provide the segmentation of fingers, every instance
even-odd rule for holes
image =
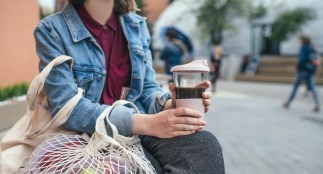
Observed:
[[[177,124],[173,125],[173,132],[176,131],[198,131],[203,129],[204,127],[205,126],[192,125],[180,124]]]
[[[179,108],[177,108],[173,110],[174,113],[173,114],[178,117],[184,116],[188,116],[198,118],[202,117],[202,113],[199,113],[199,112],[189,108],[181,107]]]
[[[202,95],[203,99],[203,103],[205,106],[205,113],[208,112],[209,109],[212,103],[211,101],[212,93],[208,92],[204,92]]]
[[[172,103],[171,101],[172,108],[176,107],[175,97],[176,95],[175,88],[175,84],[173,83],[169,83],[169,89],[171,93],[172,97]]]
[[[212,97],[212,93],[210,92],[203,92],[202,95],[203,98],[206,99],[210,99]]]
[[[194,125],[201,126],[205,126],[206,124],[207,123],[203,120],[199,118],[189,117],[181,116],[183,117],[175,117],[173,121],[174,126],[176,124]]]
[[[169,89],[172,93],[175,92],[175,84],[173,83],[169,83]]]
[[[204,88],[209,89],[207,88],[211,87],[211,85],[210,81],[206,81],[204,82],[199,84],[194,87],[197,88]]]
[[[205,88],[207,88],[211,87],[211,85],[210,81],[205,81],[204,84]]]

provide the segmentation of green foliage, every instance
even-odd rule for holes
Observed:
[[[231,29],[235,29],[235,26],[231,23],[232,19],[238,16],[249,16],[252,7],[250,1],[251,0],[205,0],[201,6],[197,11],[197,17],[198,23],[201,27],[203,33],[210,38],[213,44],[220,44],[222,41],[222,34],[223,30]]]
[[[285,12],[279,15],[272,25],[272,34],[271,38],[278,43],[288,39],[290,36],[295,34],[299,31],[300,31],[302,26],[303,26],[308,22],[316,18],[316,14],[315,13],[312,9],[308,8],[298,8],[293,10]]]
[[[7,88],[1,88],[0,86],[0,101],[5,101],[3,100],[9,99],[15,97],[16,97],[27,94],[28,89],[29,85],[28,83],[19,83],[21,84],[16,84],[11,86],[5,87]]]
[[[42,19],[46,17],[47,15],[43,13],[43,8],[41,7],[40,6],[39,11],[40,19]]]
[[[135,0],[136,3],[138,8],[141,10],[137,12],[139,15],[143,15],[143,7],[144,5],[142,0]]]
[[[264,17],[267,13],[267,8],[263,5],[265,4],[260,4],[255,7],[251,9],[250,14],[249,16],[250,20],[259,18]]]

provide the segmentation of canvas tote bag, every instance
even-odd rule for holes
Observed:
[[[44,83],[52,68],[67,61],[71,61],[71,68],[74,60],[70,57],[63,55],[56,58],[47,65],[32,81],[27,93],[27,112],[4,136],[1,141],[0,152],[0,173],[7,174],[16,173],[23,163],[25,159],[29,157],[36,146],[37,146],[47,139],[57,135],[65,134],[67,135],[76,134],[76,132],[61,129],[60,126],[65,123],[74,108],[83,95],[83,90],[79,88],[78,93],[67,102],[57,113],[53,118],[48,111],[48,105],[46,97],[43,90]]]

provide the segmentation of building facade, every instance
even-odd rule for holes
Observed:
[[[39,20],[39,6],[37,1],[31,1],[11,0],[9,1],[0,1],[0,23],[1,21],[0,36],[1,40],[0,41],[0,87],[4,87],[18,83],[25,82],[30,82],[34,76],[38,73],[38,59],[35,50],[35,45],[33,36],[33,32]]]
[[[225,31],[224,34],[223,46],[226,54],[240,56],[254,51],[261,54],[266,46],[264,40],[268,30],[266,26],[271,24],[280,13],[285,11],[294,9],[298,7],[310,7],[316,14],[316,19],[309,22],[304,26],[302,28],[298,35],[291,36],[288,40],[281,43],[280,46],[280,53],[283,55],[297,55],[299,46],[299,42],[298,39],[300,34],[304,34],[311,37],[316,48],[319,52],[323,53],[323,32],[321,32],[323,24],[323,0],[317,0],[297,1],[293,0],[277,0],[273,1],[267,0],[259,0],[264,3],[268,10],[267,15],[263,18],[257,21],[250,21],[245,18],[236,18],[232,20],[237,30]],[[195,0],[181,0],[179,1],[174,1],[160,16],[154,28],[154,48],[158,50],[162,48],[162,43],[159,35],[161,28],[172,25],[177,27],[190,36],[194,42],[196,56],[209,56],[210,50],[210,44],[207,39],[203,38],[203,34],[197,24],[196,13],[193,12],[200,6]]]

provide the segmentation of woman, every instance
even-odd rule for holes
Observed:
[[[222,46],[220,45],[216,45],[218,46],[214,46],[214,48],[213,52],[210,57],[211,63],[211,74],[210,72],[211,77],[212,91],[214,94],[216,91],[216,89],[217,81],[220,76],[221,60],[223,56],[222,51]]]
[[[304,79],[307,85],[307,89],[313,93],[314,101],[315,103],[314,112],[319,112],[320,110],[320,103],[319,98],[315,85],[315,73],[317,69],[317,67],[312,61],[312,55],[315,54],[315,50],[312,45],[311,42],[310,38],[303,35],[300,39],[301,45],[298,59],[297,70],[297,75],[296,79],[294,83],[293,89],[289,97],[287,102],[284,103],[284,108],[288,108],[295,96],[298,88],[302,81]]]
[[[147,158],[151,161],[158,173],[211,173],[215,172],[224,173],[224,167],[221,148],[215,137],[207,131],[198,131],[204,128],[205,122],[200,119],[201,114],[188,108],[181,108],[175,109],[169,92],[163,92],[155,80],[155,74],[152,68],[152,60],[149,48],[150,38],[146,24],[143,18],[133,13],[137,9],[134,0],[69,0],[69,4],[65,7],[63,11],[41,20],[34,32],[37,52],[40,58],[40,71],[52,60],[59,55],[68,55],[74,58],[73,71],[68,63],[61,64],[53,69],[46,81],[44,87],[52,116],[73,96],[77,93],[77,87],[85,89],[85,95],[79,102],[67,121],[63,126],[67,129],[93,134],[96,119],[104,109],[120,98],[122,88],[130,88],[126,99],[136,104],[142,114],[133,114],[133,110],[124,106],[118,106],[114,108],[110,116],[110,120],[118,129],[120,134],[126,136],[141,135],[141,143],[146,151]],[[210,93],[203,93],[206,112],[210,106]],[[172,84],[170,88],[173,93],[174,86]],[[204,84],[209,87],[209,83]]]
[[[177,34],[176,30],[172,29],[168,29],[166,33],[167,38],[167,42],[165,47],[164,48],[161,53],[160,58],[165,61],[165,73],[169,75],[172,75],[171,71],[170,71],[173,66],[176,66],[182,64],[182,57],[186,50],[187,50],[184,44],[178,39],[177,38]]]

